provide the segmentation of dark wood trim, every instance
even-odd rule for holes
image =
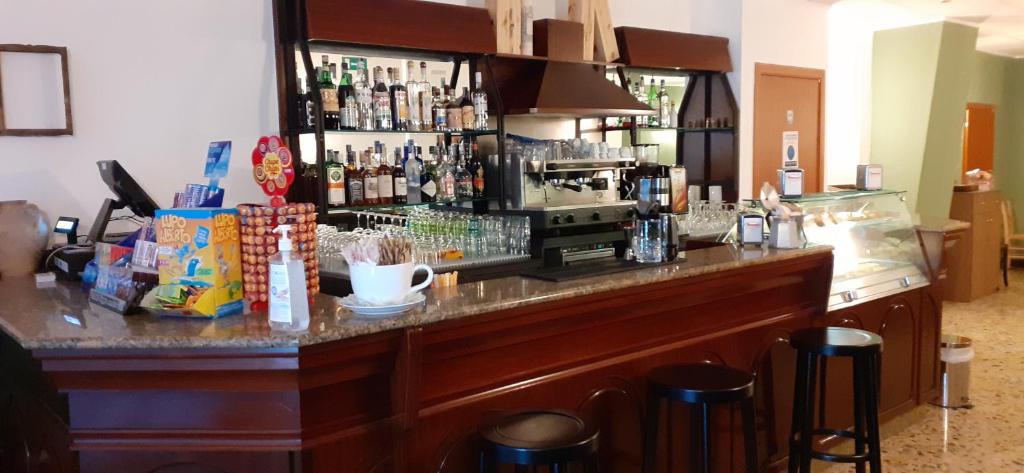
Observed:
[[[60,56],[61,62],[65,116],[65,128],[61,129],[12,129],[6,128],[5,124],[2,89],[0,89],[0,136],[17,136],[21,137],[40,136],[54,136],[73,135],[73,123],[71,106],[68,56],[67,47],[40,45],[6,44],[0,44],[0,53],[6,52],[44,54],[56,54]],[[0,64],[0,73],[2,73],[2,64]]]

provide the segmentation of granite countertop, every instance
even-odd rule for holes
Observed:
[[[0,280],[0,327],[27,349],[82,349],[105,348],[131,349],[194,348],[276,348],[301,347],[411,326],[416,326],[492,312],[528,304],[534,304],[761,264],[830,252],[832,247],[822,246],[796,250],[755,249],[740,250],[730,245],[687,252],[683,262],[557,283],[515,276],[466,284],[440,291],[428,290],[425,306],[403,314],[381,318],[358,317],[340,305],[336,297],[319,294],[311,308],[311,323],[308,331],[299,333],[271,332],[265,313],[254,313],[211,320],[164,318],[148,314],[123,316],[90,304],[78,284],[60,283],[55,287],[37,288],[32,277]]]
[[[926,215],[915,214],[913,218],[913,222],[919,230],[924,231],[947,233],[951,233],[968,229],[972,225],[968,222],[946,218]]]

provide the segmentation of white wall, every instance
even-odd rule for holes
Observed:
[[[38,204],[55,220],[58,215],[78,216],[90,224],[103,199],[111,195],[98,176],[95,161],[117,158],[161,206],[170,206],[173,193],[189,182],[201,182],[207,143],[216,140],[233,140],[233,161],[226,185],[229,204],[262,198],[252,178],[249,154],[259,136],[278,131],[276,83],[271,2],[267,0],[178,0],[171,2],[124,0],[0,0],[0,43],[57,45],[68,47],[74,136],[29,138],[0,137],[0,200],[27,199]]]
[[[827,137],[826,146],[826,184],[854,183],[856,179],[856,165],[870,162],[871,142],[871,114],[872,92],[871,86],[873,37],[875,31],[937,21],[941,21],[941,17],[930,17],[917,14],[882,0],[844,0],[831,7],[828,16],[828,56],[826,110]]]
[[[742,21],[741,83],[739,97],[741,111],[740,124],[740,165],[739,186],[741,199],[752,197],[754,90],[754,63],[764,63],[821,69],[825,69],[828,63],[827,36],[827,4],[803,0],[748,0],[743,2]],[[826,88],[830,84],[826,76]],[[826,153],[825,162],[829,159]]]

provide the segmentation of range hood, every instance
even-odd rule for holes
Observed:
[[[498,54],[487,57],[506,115],[525,115],[573,117],[644,116],[657,113],[650,107],[638,101],[629,93],[605,77],[607,65],[599,63],[557,61],[541,57]],[[483,73],[488,74],[488,67],[483,67]]]

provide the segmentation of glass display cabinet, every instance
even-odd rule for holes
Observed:
[[[829,304],[830,311],[929,285],[929,272],[916,228],[905,202],[904,191],[845,191],[806,195],[802,197],[782,200],[800,208],[804,215],[804,232],[808,243],[834,246],[834,269]]]

